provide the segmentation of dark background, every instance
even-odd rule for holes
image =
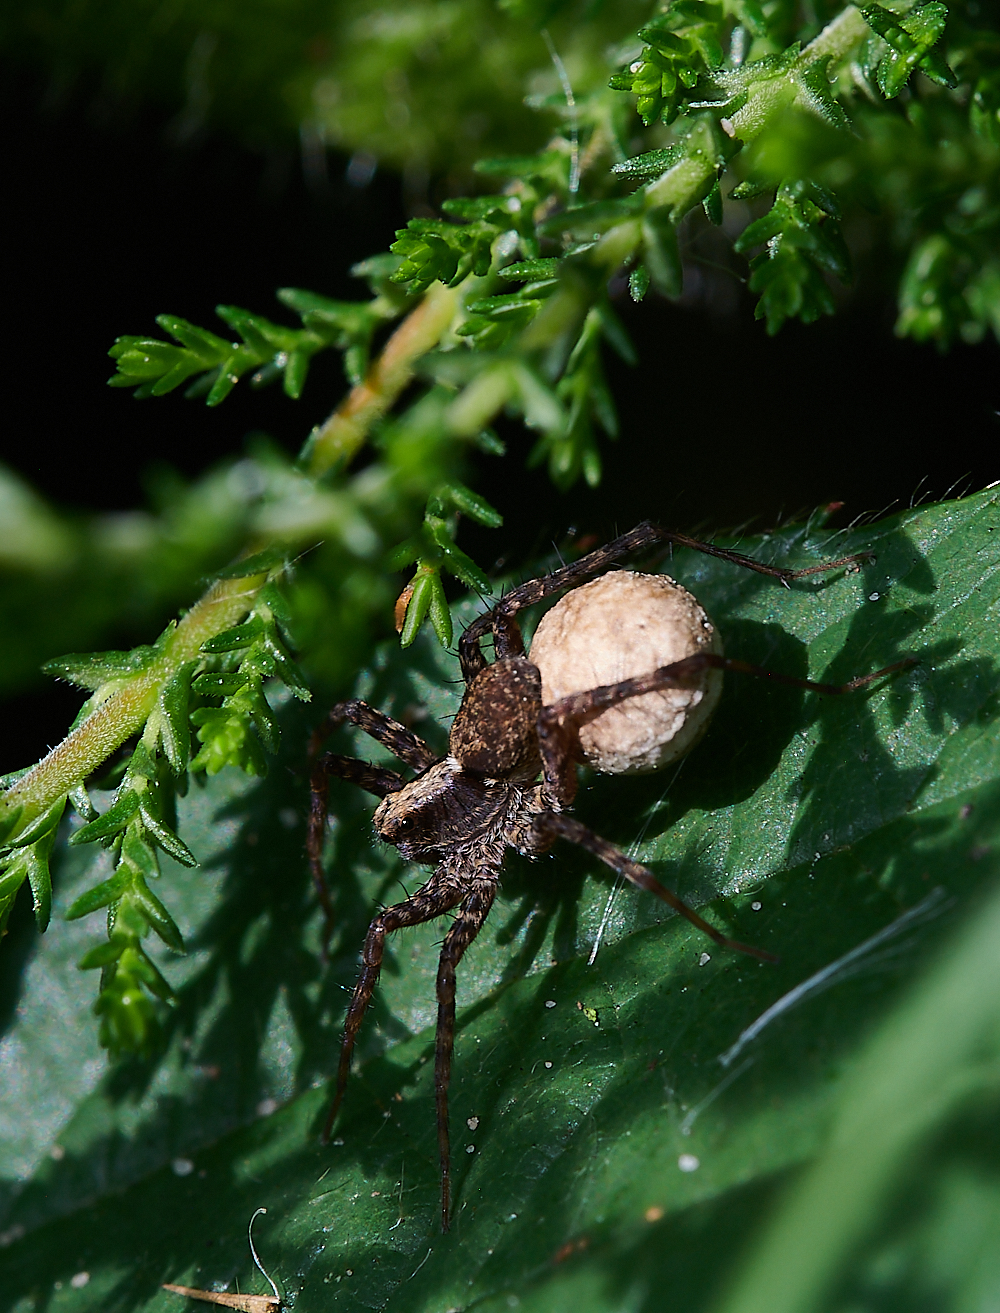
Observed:
[[[337,401],[345,386],[335,357],[320,357],[300,403],[289,402],[276,387],[256,394],[243,385],[217,410],[173,396],[143,403],[105,385],[113,367],[105,352],[119,333],[158,333],[153,316],[166,310],[220,332],[213,306],[224,301],[286,319],[273,290],[290,284],[341,297],[363,297],[366,289],[347,274],[351,262],[384,249],[406,217],[399,179],[379,171],[364,189],[349,185],[343,156],[304,166],[294,149],[258,155],[219,135],[172,145],[170,117],[151,113],[125,122],[86,87],[55,103],[39,78],[8,68],[2,90],[8,305],[3,320],[7,407],[0,458],[62,506],[102,510],[129,509],[144,502],[143,471],[166,460],[189,478],[241,449],[249,431],[265,430],[292,453]],[[1000,476],[996,343],[956,347],[949,355],[893,337],[894,307],[874,253],[838,317],[810,326],[791,323],[773,340],[753,318],[751,298],[737,285],[723,314],[695,295],[679,307],[651,297],[641,306],[617,301],[641,357],[637,370],[608,360],[623,434],[605,449],[606,473],[601,489],[557,493],[542,470],[524,474],[530,436],[510,425],[511,455],[490,465],[479,485],[506,517],[501,531],[463,530],[463,544],[485,565],[500,557],[519,566],[572,526],[604,536],[650,515],[673,527],[709,532],[739,525],[761,529],[830,500],[845,502],[838,521],[980,487]],[[65,689],[29,695],[21,718],[7,713],[7,754],[30,762],[62,734],[75,695]]]

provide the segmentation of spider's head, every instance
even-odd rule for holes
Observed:
[[[386,795],[376,810],[373,823],[380,838],[396,847],[406,860],[430,864],[438,863],[448,851],[474,838],[490,820],[496,811],[502,791],[465,772],[454,758],[447,757],[398,790]]]

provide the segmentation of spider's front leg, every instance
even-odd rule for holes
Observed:
[[[358,699],[349,699],[332,707],[324,722],[311,735],[309,751],[310,758],[316,757],[323,743],[335,729],[346,722],[353,724],[389,749],[395,757],[418,771],[424,770],[437,759],[436,755],[423,740],[393,718]]]
[[[324,960],[333,926],[333,912],[322,864],[322,852],[328,809],[328,787],[330,775],[356,784],[379,797],[403,788],[404,780],[398,773],[352,758],[320,751],[325,740],[337,727],[346,722],[352,723],[383,744],[399,759],[421,772],[436,760],[435,754],[421,739],[395,720],[358,699],[352,699],[333,706],[321,726],[314,731],[310,740],[310,806],[306,846],[312,879],[317,897],[324,914],[324,926],[321,949]]]
[[[870,561],[874,555],[867,551],[796,570],[769,565],[730,549],[717,547],[684,534],[663,529],[647,520],[631,531],[594,550],[578,560],[512,589],[501,601],[471,624],[460,639],[459,650],[464,679],[469,683],[486,663],[480,647],[480,640],[492,632],[498,659],[524,654],[523,642],[515,617],[520,610],[585,582],[633,553],[664,544],[685,547],[778,580],[786,586],[794,580]]]
[[[463,676],[470,683],[486,664],[480,644],[485,635],[492,633],[497,659],[522,656],[524,652],[523,639],[515,617],[519,611],[566,588],[576,586],[632,553],[659,543],[664,535],[655,525],[645,522],[635,529],[573,562],[537,579],[530,580],[511,590],[493,607],[470,624],[459,641],[459,652]]]

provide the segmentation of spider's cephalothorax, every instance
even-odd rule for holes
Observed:
[[[526,658],[516,615],[522,608],[588,581],[631,552],[663,543],[679,543],[788,583],[802,576],[855,564],[854,556],[795,571],[765,565],[741,555],[645,524],[573,563],[513,590],[465,631],[458,647],[466,689],[450,733],[448,755],[440,759],[417,736],[386,715],[355,699],[335,706],[312,740],[314,763],[308,849],[316,888],[330,927],[332,918],[321,862],[329,776],[344,778],[383,798],[374,815],[375,832],[408,860],[435,868],[427,880],[410,898],[375,915],[365,940],[362,968],[347,1014],[335,1098],[325,1130],[330,1131],[345,1088],[355,1039],[379,976],[387,933],[457,910],[441,950],[437,982],[438,1007],[435,1080],[442,1187],[441,1227],[449,1229],[451,1186],[447,1096],[455,1028],[455,980],[457,964],[480,930],[495,899],[505,850],[538,856],[561,838],[580,845],[627,880],[661,898],[721,945],[770,960],[770,955],[728,938],[689,908],[646,869],[566,813],[576,794],[576,765],[585,759],[614,774],[650,768],[669,759],[675,739],[683,752],[696,742],[713,701],[711,683],[727,668],[827,694],[845,693],[912,662],[908,659],[839,687],[777,675],[721,655],[705,613],[683,588],[670,584],[681,612],[690,614],[690,638],[669,642],[655,669],[630,669],[626,650],[643,651],[649,625],[630,594],[621,623],[611,618],[596,625],[603,644],[601,659],[584,668],[613,672],[613,681],[586,688],[550,642],[532,649],[543,669]],[[391,770],[319,750],[328,733],[347,720],[385,744],[398,759],[418,773],[410,780]],[[622,708],[653,704],[667,690],[674,702],[643,714],[659,718],[652,732],[646,723],[626,728],[624,741],[615,729],[597,734],[599,719],[609,725]],[[575,607],[565,626],[571,638],[597,613]],[[479,644],[492,634],[496,660],[488,665]],[[546,701],[542,688],[565,690]]]

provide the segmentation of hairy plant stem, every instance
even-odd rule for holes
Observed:
[[[16,834],[99,767],[123,743],[142,728],[154,708],[160,689],[183,664],[196,658],[204,641],[238,623],[252,607],[257,593],[267,579],[265,574],[216,582],[187,613],[167,639],[163,653],[150,666],[120,686],[23,777],[0,798],[0,819],[21,808]]]
[[[307,464],[309,474],[316,478],[335,467],[346,465],[361,447],[373,423],[385,415],[413,378],[415,361],[435,347],[450,326],[460,302],[461,288],[447,288],[438,281],[430,287],[421,302],[396,329],[361,383],[357,384],[323,424],[313,433],[308,447]]]
[[[806,66],[829,56],[834,64],[841,63],[868,34],[870,30],[860,10],[852,4],[848,6],[821,31],[803,50],[799,59],[800,66]]]

